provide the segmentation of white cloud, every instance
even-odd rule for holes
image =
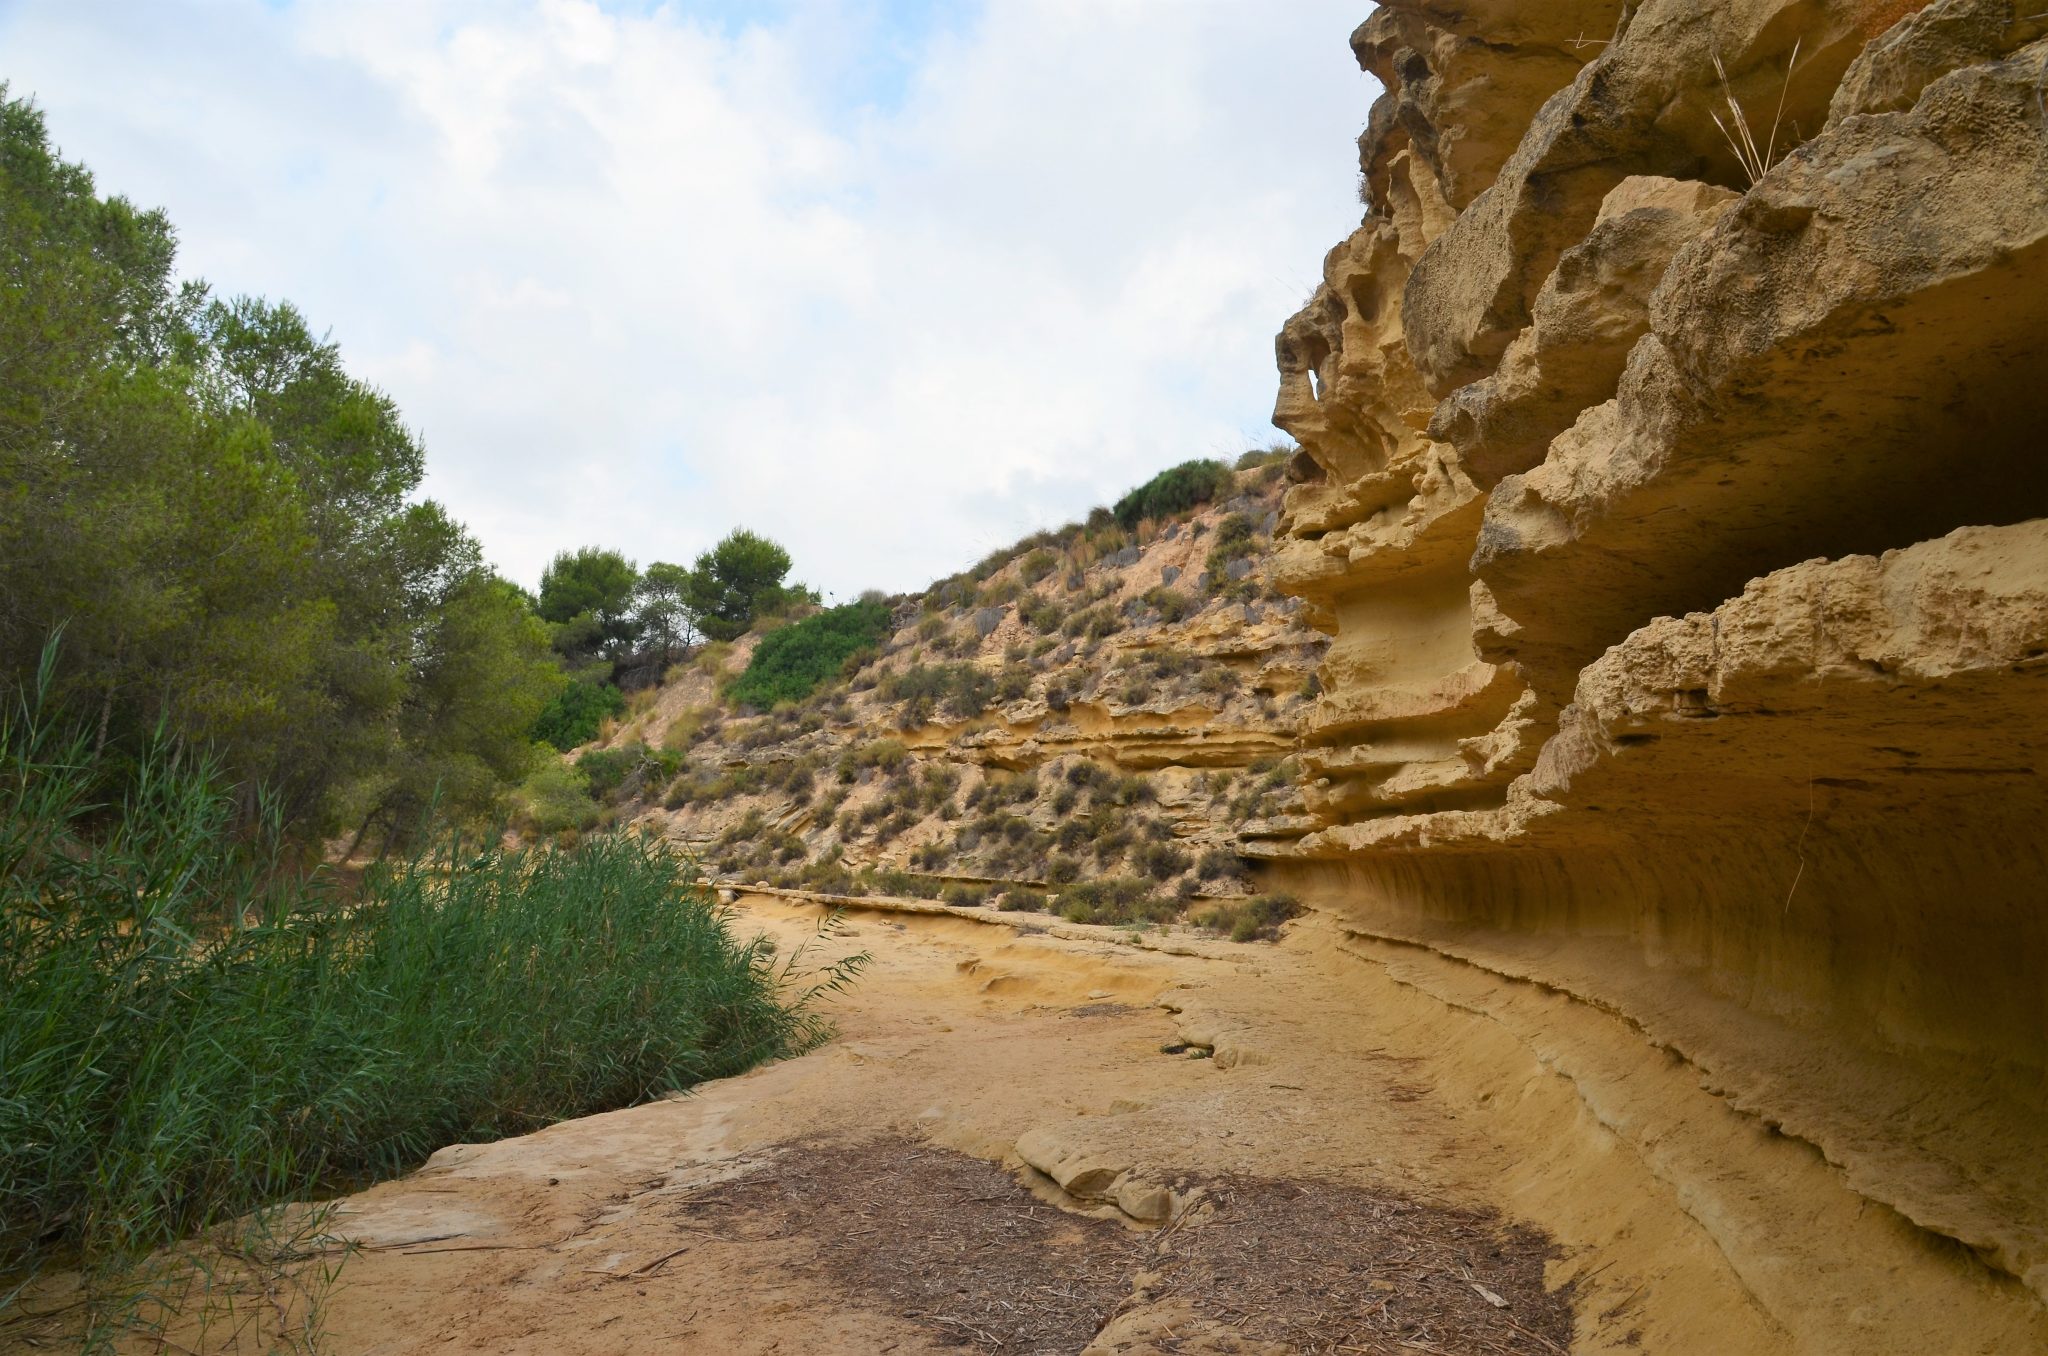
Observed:
[[[4,78],[41,100],[59,144],[99,172],[103,188],[167,207],[182,232],[184,265],[222,289],[291,297],[340,341],[351,367],[389,389],[428,442],[431,490],[477,530],[494,560],[530,583],[552,551],[594,541],[642,558],[686,559],[739,521],[788,543],[802,576],[836,592],[913,587],[1033,528],[1076,515],[1168,463],[1264,440],[1272,389],[1271,334],[1311,288],[1322,252],[1356,222],[1351,145],[1373,93],[1344,44],[1365,6],[1352,0],[990,0],[985,8],[795,0],[743,25],[682,3],[620,11],[576,0],[311,0],[284,8],[248,0],[18,1],[0,6]]]

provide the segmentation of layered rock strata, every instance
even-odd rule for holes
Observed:
[[[1860,1194],[1968,1247],[1988,1274],[2048,1294],[2048,783],[2048,15],[2000,0],[1758,0],[1592,5],[1414,2],[1383,5],[1353,38],[1360,60],[1386,87],[1360,147],[1366,220],[1326,258],[1323,286],[1279,335],[1276,422],[1300,440],[1303,483],[1288,494],[1274,576],[1332,637],[1318,704],[1302,726],[1306,838],[1249,848],[1362,935],[1417,944],[1620,1011],[1744,1111],[1815,1146]]]
[[[1290,842],[1309,830],[1289,763],[1327,639],[1304,623],[1302,604],[1270,588],[1270,539],[1286,484],[1283,453],[1241,473],[1218,500],[1125,529],[1104,514],[996,553],[975,570],[894,602],[893,632],[806,700],[768,713],[735,709],[721,694],[723,677],[745,666],[755,640],[680,668],[603,741],[647,760],[614,797],[615,812],[692,848],[719,880],[839,891],[954,892],[957,900],[1061,908],[1060,892],[1082,882],[1115,879],[1147,916],[1202,910],[1249,894],[1242,858],[1252,843]]]

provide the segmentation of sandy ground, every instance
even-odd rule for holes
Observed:
[[[359,1246],[319,1304],[319,1349],[343,1353],[928,1352],[946,1351],[1259,1352],[1307,1351],[2010,1352],[2048,1350],[2048,1324],[2030,1294],[1852,1192],[1810,1146],[1775,1134],[1701,1087],[1697,1074],[1607,1013],[1422,951],[1363,941],[1324,919],[1304,919],[1281,944],[1240,946],[1179,935],[1139,943],[1112,931],[864,910],[811,954],[872,953],[874,966],[834,1008],[840,1036],[816,1052],[656,1104],[571,1122],[513,1141],[445,1149],[419,1172],[345,1200],[328,1228]],[[813,936],[824,911],[796,901],[750,897],[739,918],[788,949]],[[1126,1189],[1125,1204],[1168,1221],[1145,1230],[1112,1205],[1071,1195],[1025,1161],[1054,1168],[1085,1196]],[[236,1350],[220,1332],[181,1345]]]

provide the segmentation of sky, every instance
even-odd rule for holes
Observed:
[[[595,544],[682,564],[740,524],[785,543],[801,578],[835,597],[918,588],[1029,532],[1075,518],[1173,463],[1272,443],[1273,333],[1313,292],[1324,252],[1358,224],[1355,141],[1375,92],[1346,45],[1362,0],[0,0],[0,79],[41,105],[60,151],[95,171],[101,191],[167,210],[180,235],[180,271],[217,291],[291,300],[339,345],[348,369],[392,395],[428,450],[427,492],[471,527],[498,568],[531,587],[555,552]]]

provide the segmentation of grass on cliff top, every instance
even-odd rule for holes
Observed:
[[[812,998],[847,981],[863,961],[833,969],[793,1000],[765,944],[738,941],[686,862],[641,839],[601,835],[572,852],[478,850],[453,843],[442,857],[374,871],[350,897],[247,843],[234,827],[233,798],[210,763],[163,744],[142,753],[118,798],[100,799],[114,772],[86,735],[64,732],[29,699],[0,715],[0,1326],[9,1322],[21,1282],[50,1267],[83,1268],[91,1326],[101,1341],[162,1317],[168,1282],[134,1269],[151,1252],[271,1203],[410,1169],[439,1146],[526,1132],[556,1120],[632,1104],[805,1048],[822,1035]]]

